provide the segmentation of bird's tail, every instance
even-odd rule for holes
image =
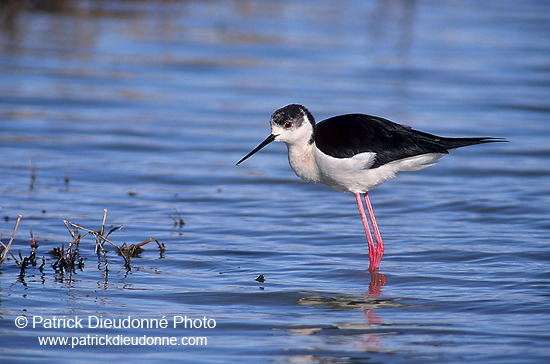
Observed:
[[[475,137],[473,138],[441,138],[440,141],[448,150],[451,150],[462,147],[479,144],[497,142],[509,142],[504,138],[482,137]]]

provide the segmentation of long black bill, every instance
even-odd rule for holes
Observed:
[[[236,163],[237,166],[244,161],[250,157],[264,147],[273,141],[274,141],[277,136],[278,135],[270,134],[266,139],[250,152],[240,160]]]

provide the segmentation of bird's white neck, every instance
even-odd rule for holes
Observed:
[[[320,180],[319,170],[315,161],[314,151],[315,147],[315,143],[309,143],[309,140],[302,139],[300,142],[291,143],[287,143],[289,164],[297,176],[306,181],[312,183],[318,183]]]

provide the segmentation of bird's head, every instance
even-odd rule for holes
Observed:
[[[284,142],[288,145],[299,143],[313,143],[314,139],[315,119],[305,106],[296,104],[292,104],[276,110],[270,118],[271,133],[266,139],[237,163],[238,165],[245,160],[273,141],[277,141]]]
[[[272,114],[270,122],[271,130],[271,134],[275,136],[274,140],[284,142],[288,144],[292,144],[302,142],[313,142],[314,138],[314,129],[315,121],[313,116],[304,106],[296,104],[291,104],[277,110]]]

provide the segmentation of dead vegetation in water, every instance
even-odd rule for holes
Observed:
[[[20,269],[20,278],[23,279],[25,275],[26,269],[29,265],[36,267],[38,264],[36,253],[36,249],[38,248],[38,244],[34,238],[32,231],[30,231],[31,241],[30,245],[31,249],[29,255],[24,258],[20,252],[18,255],[19,259],[15,256],[11,250],[11,247],[13,242],[22,217],[23,216],[19,215],[16,221],[16,223],[9,241],[6,246],[1,240],[1,234],[0,237],[0,268],[6,259],[9,253]],[[38,268],[42,273],[45,263],[44,259],[42,256],[41,263]]]
[[[120,246],[114,243],[110,238],[111,234],[123,227],[122,225],[111,228],[107,231],[106,226],[107,208],[103,212],[103,218],[99,230],[93,230],[74,223],[67,220],[63,221],[72,239],[68,244],[62,243],[61,246],[55,247],[47,253],[54,259],[51,265],[57,275],[68,276],[70,280],[73,274],[84,269],[84,259],[80,253],[81,244],[85,238],[92,236],[95,242],[94,251],[106,271],[108,270],[108,264],[107,255],[110,247],[114,248],[118,255],[122,257],[125,270],[131,271],[131,259],[141,254],[144,250],[143,246],[152,242],[156,242],[162,257],[166,247],[156,239],[152,238],[136,244],[128,244],[125,242]],[[19,252],[18,257],[14,255],[12,245],[22,217],[20,214],[17,219],[11,236],[7,244],[4,244],[0,233],[0,269],[9,255],[21,269],[20,278],[24,278],[28,266],[37,267],[42,274],[46,261],[43,256],[39,259],[37,256],[37,250],[39,246],[31,230],[30,235],[31,240],[29,256],[23,257]]]
[[[179,211],[176,208],[177,217],[171,216],[170,214],[170,217],[174,223],[174,228],[182,228],[185,224],[185,223]]]

